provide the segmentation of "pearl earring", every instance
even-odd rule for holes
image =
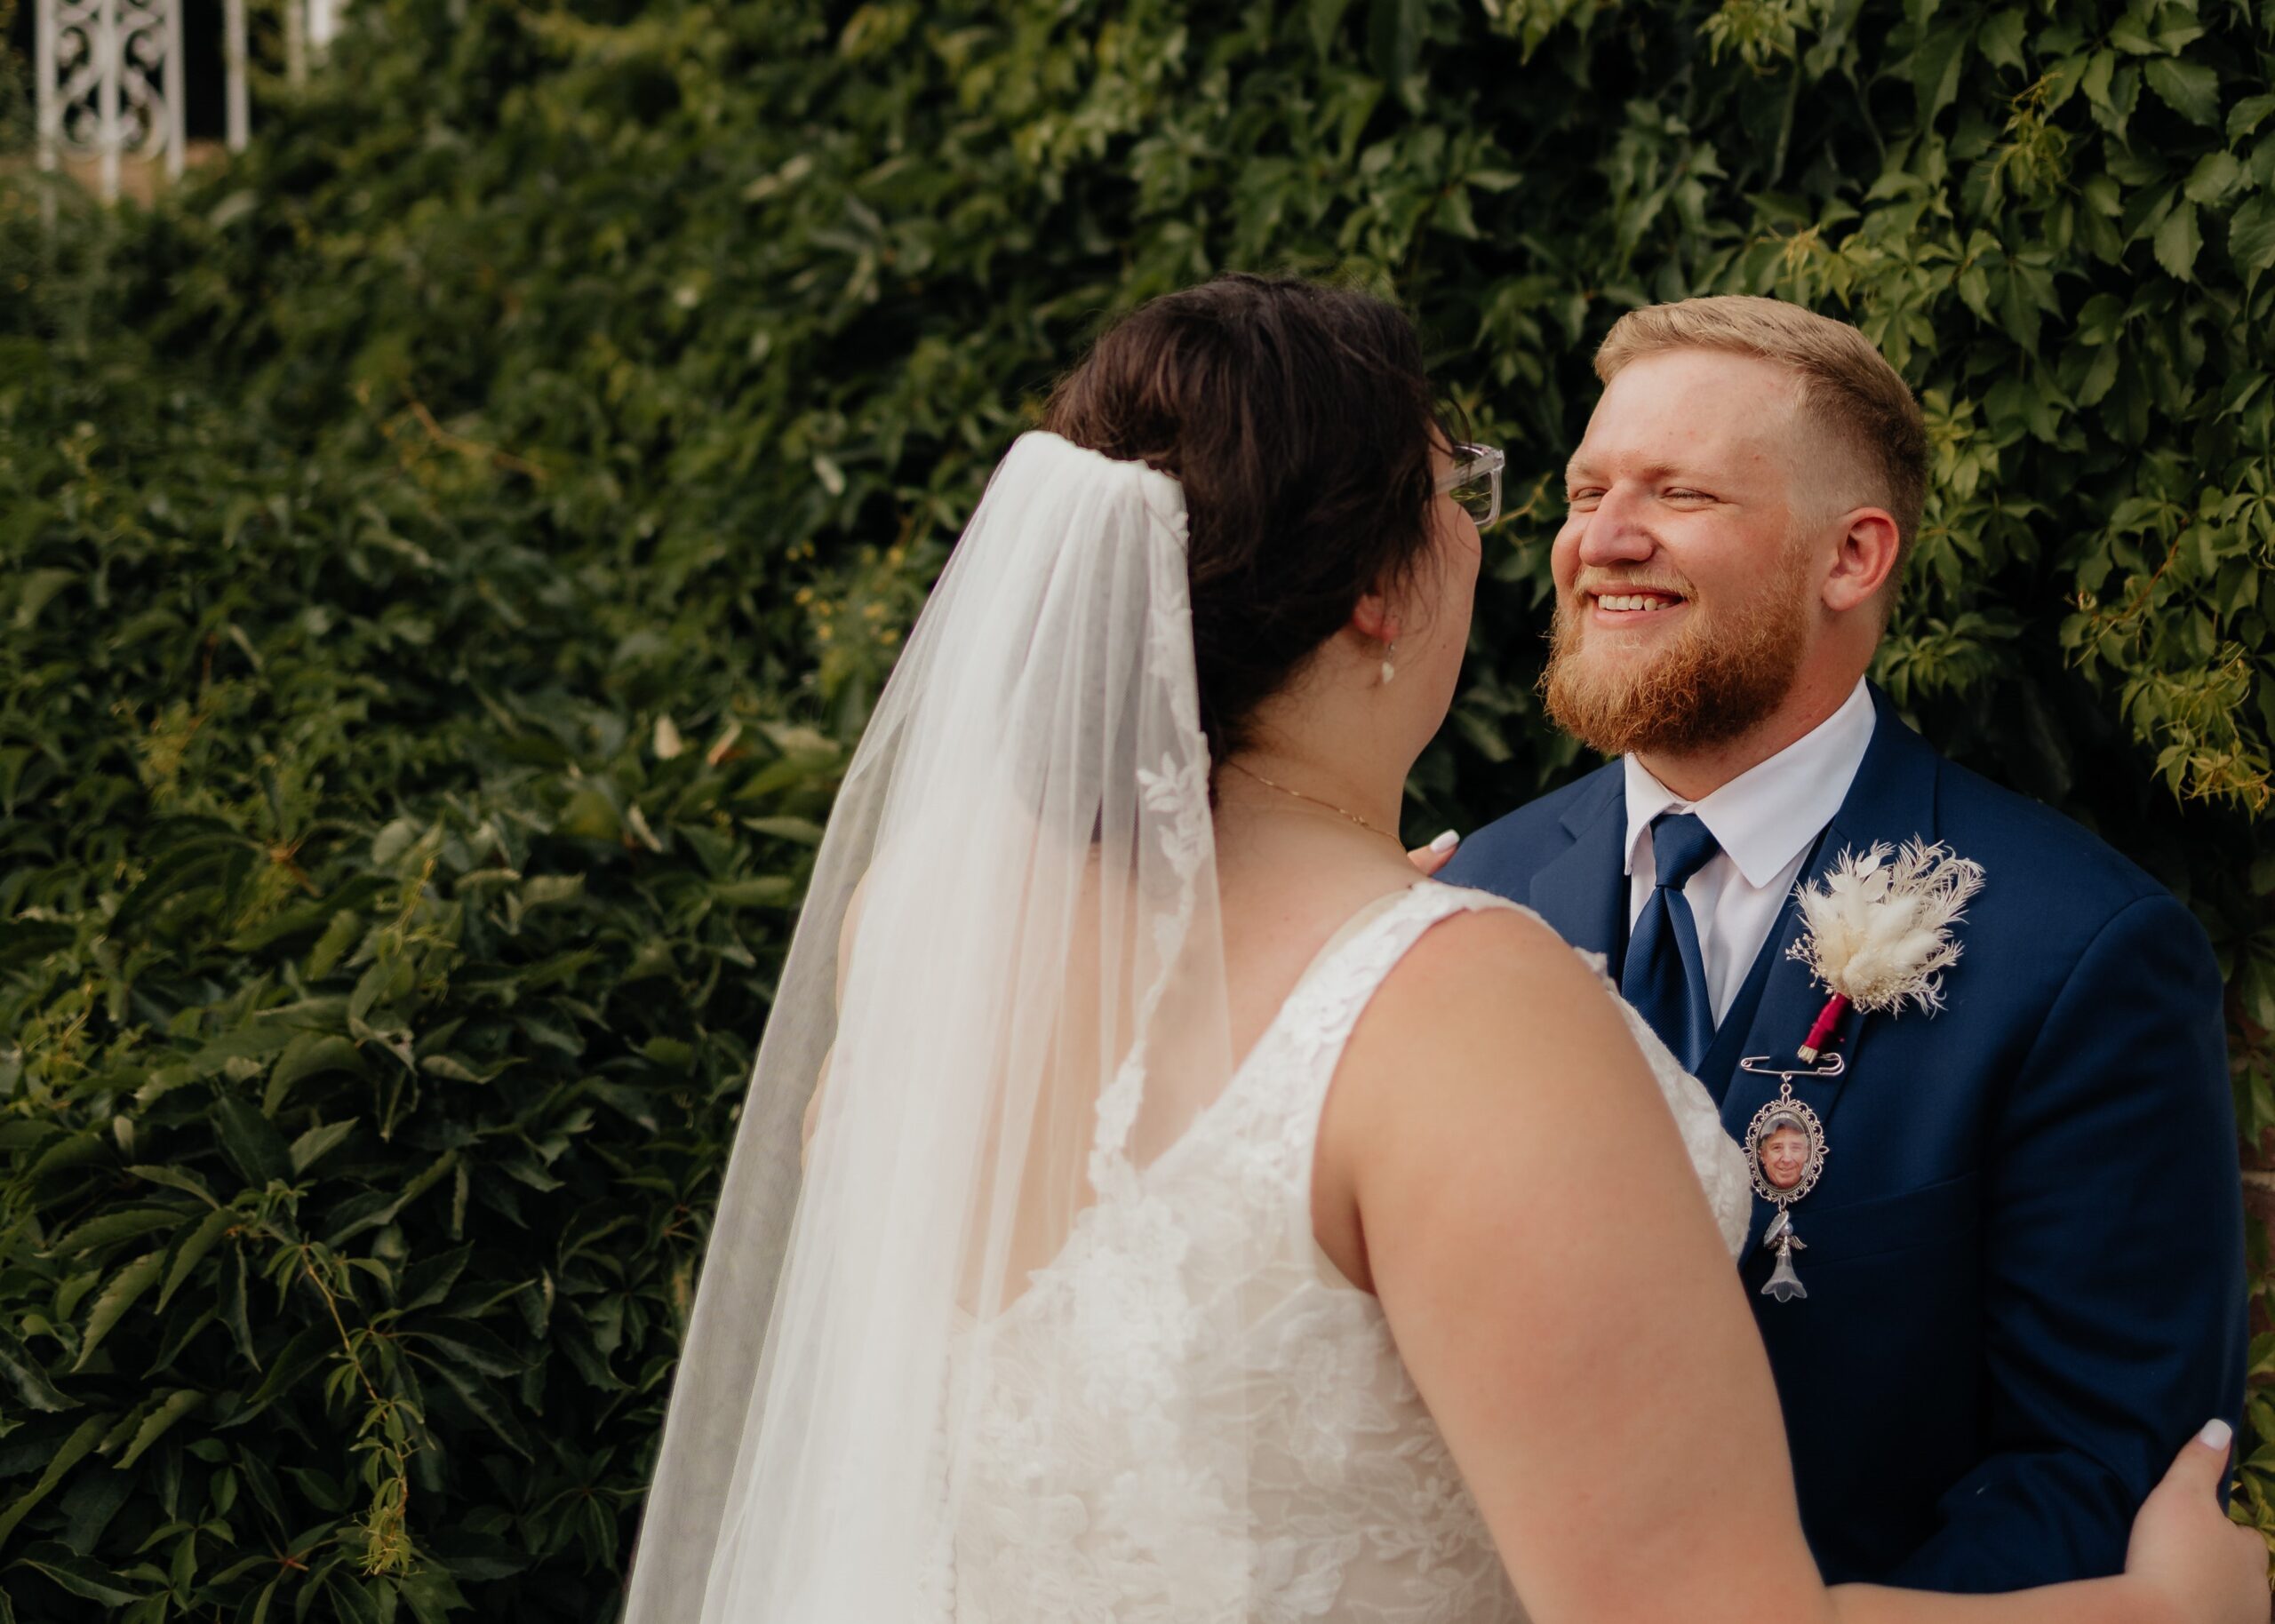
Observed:
[[[1396,652],[1396,643],[1394,640],[1388,644],[1380,669],[1382,684],[1387,686],[1393,681],[1395,673],[1395,667],[1392,657]]]

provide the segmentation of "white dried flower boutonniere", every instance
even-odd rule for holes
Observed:
[[[1821,885],[1799,887],[1795,895],[1807,928],[1788,956],[1807,965],[1831,995],[1799,1054],[1804,1063],[1813,1063],[1842,1015],[1850,1006],[1870,1012],[1897,1012],[1908,1002],[1931,1012],[1942,1007],[1941,974],[1960,956],[1951,928],[1964,919],[1964,907],[1984,884],[1983,865],[1915,840],[1896,849],[1877,842],[1861,856],[1847,850]]]

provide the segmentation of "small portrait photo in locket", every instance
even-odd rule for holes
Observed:
[[[1750,1126],[1745,1144],[1754,1187],[1760,1196],[1783,1206],[1806,1196],[1821,1176],[1825,1152],[1825,1140],[1816,1115],[1806,1105],[1787,1097],[1763,1107]]]

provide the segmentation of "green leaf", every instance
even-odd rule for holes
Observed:
[[[2242,99],[2230,112],[2226,123],[2226,136],[2231,142],[2239,142],[2256,131],[2261,123],[2271,113],[2275,113],[2275,93],[2264,93]]]
[[[1306,0],[1305,16],[1308,34],[1315,53],[1324,61],[1332,55],[1350,0]]]
[[[411,1264],[403,1275],[399,1306],[407,1312],[443,1302],[472,1255],[472,1246],[463,1246]]]
[[[328,1576],[321,1594],[329,1604],[328,1613],[341,1624],[387,1624],[393,1609],[383,1611],[373,1592],[378,1588],[377,1581],[365,1582],[353,1579],[345,1570],[335,1568]]]
[[[0,920],[0,969],[38,964],[53,953],[75,946],[80,934],[70,926],[31,920]]]
[[[462,1532],[437,1551],[437,1556],[451,1575],[467,1582],[480,1583],[513,1577],[527,1571],[531,1563],[527,1552],[504,1540]]]
[[[321,897],[300,903],[233,936],[228,943],[233,951],[250,952],[323,927],[328,936],[336,923],[349,941],[360,928],[360,921],[352,911],[379,898],[391,888],[387,876],[366,873],[359,875]]]
[[[151,1164],[134,1164],[127,1167],[127,1173],[137,1178],[180,1190],[193,1196],[209,1208],[219,1206],[219,1202],[203,1178],[188,1168]]]
[[[115,1464],[115,1469],[123,1469],[132,1465],[153,1444],[177,1421],[204,1403],[206,1395],[195,1389],[180,1389],[173,1391],[143,1421],[125,1451]]]
[[[621,841],[622,820],[614,805],[599,792],[587,788],[573,794],[563,807],[557,825],[563,832],[615,845]]]
[[[504,1057],[488,1066],[478,1069],[467,1063],[462,1057],[445,1052],[421,1055],[418,1063],[421,1071],[452,1081],[478,1085],[492,1080],[515,1063],[512,1057]]]
[[[380,868],[392,867],[421,837],[424,829],[417,821],[405,817],[397,817],[380,829],[372,840],[371,862]]]
[[[78,1406],[78,1402],[66,1396],[52,1385],[38,1363],[8,1327],[0,1325],[0,1372],[28,1408],[46,1413],[59,1413]]]
[[[524,911],[579,901],[583,896],[586,877],[579,873],[562,875],[540,875],[530,877],[521,886],[519,895]]]
[[[443,1153],[395,1192],[375,1190],[363,1192],[339,1203],[331,1214],[331,1226],[324,1237],[325,1244],[337,1248],[363,1231],[389,1222],[456,1166],[459,1152],[452,1149]]]
[[[54,568],[44,568],[26,571],[19,579],[13,625],[19,632],[31,626],[46,606],[64,587],[79,583],[83,577],[80,571]]]
[[[1987,61],[2019,73],[2026,68],[2023,47],[2028,24],[2025,13],[2020,7],[2007,7],[1986,18],[1978,35],[1979,48]]]
[[[454,1581],[452,1572],[438,1565],[429,1565],[402,1579],[397,1591],[403,1604],[407,1605],[419,1624],[449,1624],[452,1614],[464,1612],[469,1605]]]
[[[331,918],[304,961],[307,977],[311,981],[321,981],[330,976],[342,957],[362,936],[365,928],[362,917],[354,912],[342,912]]]
[[[343,1142],[354,1132],[359,1118],[348,1118],[338,1122],[310,1128],[292,1142],[289,1152],[291,1173],[295,1177],[303,1173],[319,1158]]]
[[[2243,179],[2243,166],[2232,155],[2225,152],[2213,152],[2199,161],[2183,187],[2184,195],[2191,201],[2210,206],[2222,201]]]
[[[44,1148],[30,1163],[21,1175],[28,1184],[105,1157],[110,1147],[108,1134],[89,1129],[65,1136]]]
[[[385,952],[366,969],[349,997],[347,1016],[351,1031],[357,1030],[357,1023],[366,1022],[374,1008],[383,1005],[390,1005],[408,993],[413,983],[411,967],[404,959]]]
[[[100,1269],[87,1269],[76,1272],[56,1287],[53,1306],[57,1317],[67,1318],[75,1314],[79,1304],[102,1282],[102,1274]]]
[[[118,1271],[97,1298],[84,1331],[80,1354],[72,1368],[75,1372],[84,1368],[98,1347],[140,1296],[159,1279],[165,1253],[161,1250],[144,1254]]]
[[[204,1330],[220,1318],[217,1307],[195,1308],[187,1302],[172,1314],[165,1317],[160,1328],[163,1333],[158,1349],[143,1374],[145,1378],[174,1369],[186,1349],[195,1343]]]
[[[140,1593],[128,1588],[124,1578],[101,1564],[79,1556],[59,1543],[47,1542],[31,1547],[18,1556],[12,1565],[33,1569],[73,1595],[112,1607],[127,1606],[141,1599]]]
[[[2255,280],[2255,274],[2275,265],[2275,196],[2263,195],[2247,201],[2237,210],[2231,221],[2229,243],[2231,258],[2253,274],[2250,280]]]
[[[1926,28],[1910,59],[1908,76],[1914,89],[1918,123],[1923,128],[1932,125],[1939,115],[1956,100],[1963,69],[1975,36],[1975,29],[1962,25]]]
[[[210,1211],[194,1230],[177,1244],[156,1307],[162,1311],[181,1285],[188,1278],[197,1264],[240,1216],[234,1209],[224,1207]]]
[[[124,936],[167,901],[224,873],[231,859],[249,850],[244,841],[233,834],[191,837],[163,851],[146,872],[142,880],[123,900],[108,923],[111,935]]]
[[[1417,69],[1424,35],[1426,28],[1427,0],[1371,0],[1369,19],[1369,62],[1373,72],[1395,89],[1410,78]]]
[[[507,1446],[527,1460],[535,1461],[536,1451],[517,1419],[499,1402],[496,1389],[468,1376],[459,1365],[439,1362],[429,1365],[435,1375],[477,1420],[486,1426]]]
[[[2129,11],[2111,22],[2107,37],[2112,46],[2129,54],[2146,56],[2156,53],[2159,48],[2154,41],[2144,30],[2136,16]]]
[[[818,846],[824,832],[822,826],[806,818],[789,816],[747,817],[740,820],[742,825],[754,832],[806,846]],[[1479,176],[1473,175],[1469,178],[1472,184],[1480,184]]]
[[[2184,201],[2172,210],[2157,230],[2154,240],[2155,256],[2159,265],[2171,275],[2184,281],[2191,279],[2194,263],[2201,246],[2195,203]]]
[[[7,1548],[9,1538],[26,1515],[37,1507],[77,1462],[92,1451],[115,1419],[106,1413],[87,1418],[44,1461],[38,1479],[0,1512],[0,1551]]]
[[[272,1115],[283,1103],[291,1087],[304,1079],[329,1071],[341,1071],[368,1078],[370,1070],[357,1045],[345,1036],[306,1031],[298,1035],[276,1062],[264,1094],[263,1113]]]
[[[1481,237],[1466,191],[1457,189],[1447,192],[1439,198],[1430,222],[1434,228],[1463,240],[1474,241]]]
[[[60,1238],[51,1250],[51,1255],[68,1257],[77,1255],[116,1242],[180,1227],[189,1214],[179,1206],[137,1206],[100,1214]]]
[[[341,1350],[337,1331],[328,1325],[308,1325],[301,1327],[271,1359],[262,1381],[243,1407],[217,1424],[217,1429],[243,1426],[293,1389],[333,1352]]]
[[[2214,126],[2219,122],[2218,74],[2211,67],[2174,57],[2156,57],[2144,63],[2143,71],[2148,85],[2170,108],[2199,125]]]
[[[220,1316],[246,1365],[257,1372],[261,1369],[250,1325],[247,1303],[248,1287],[248,1266],[242,1248],[232,1248],[223,1254],[220,1273]]]
[[[253,1103],[233,1094],[225,1094],[216,1102],[215,1117],[223,1148],[250,1187],[262,1190],[272,1182],[290,1182],[293,1174],[290,1147],[273,1124]]]
[[[2080,78],[2079,87],[2092,106],[2105,110],[2112,110],[2111,100],[2111,84],[2117,60],[2113,52],[2108,50],[2095,52],[2088,60]]]
[[[496,1377],[517,1376],[531,1362],[478,1324],[467,1320],[443,1320],[423,1322],[414,1330],[405,1333],[407,1338],[436,1349],[481,1374]]]
[[[712,895],[719,903],[729,907],[790,906],[797,900],[797,883],[786,876],[762,876],[718,884],[712,888]]]

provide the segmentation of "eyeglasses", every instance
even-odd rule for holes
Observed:
[[[1481,529],[1489,526],[1501,515],[1502,476],[1505,463],[1505,452],[1497,448],[1476,444],[1459,444],[1453,447],[1454,467],[1436,482],[1436,491],[1449,494]]]

